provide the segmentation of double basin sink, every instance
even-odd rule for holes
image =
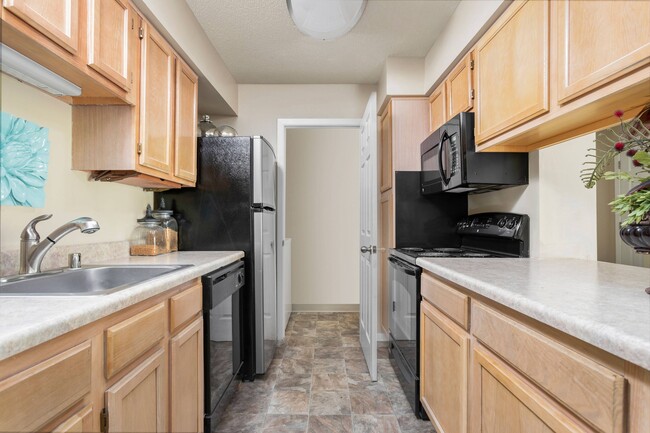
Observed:
[[[167,274],[192,265],[117,265],[115,266],[93,266],[76,269],[66,269],[5,278],[0,278],[0,296],[74,296],[105,295],[126,289],[147,280]]]

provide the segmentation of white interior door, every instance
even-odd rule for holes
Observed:
[[[360,256],[360,342],[372,381],[377,381],[377,327],[378,269],[376,249],[377,241],[377,203],[378,199],[377,180],[377,116],[376,93],[373,92],[370,97],[361,122],[360,166],[361,178],[361,189],[360,198],[361,202],[360,241],[361,248]]]

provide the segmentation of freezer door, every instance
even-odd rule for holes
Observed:
[[[261,207],[276,210],[276,162],[275,155],[269,143],[265,141],[262,137],[253,137],[253,205],[256,207]]]
[[[276,242],[275,237],[276,217],[275,212],[265,211],[254,212],[255,236],[254,254],[255,280],[255,322],[256,336],[255,340],[256,350],[256,374],[264,374],[273,358],[277,342],[276,282]]]

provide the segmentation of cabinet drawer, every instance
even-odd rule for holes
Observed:
[[[76,412],[59,425],[53,429],[53,433],[66,433],[89,432],[93,429],[92,423],[93,417],[93,412],[92,405],[89,405]]]
[[[107,329],[105,334],[106,350],[106,377],[109,378],[165,337],[165,302],[161,303]]]
[[[421,295],[437,308],[443,312],[467,331],[469,328],[469,297],[441,281],[424,272],[421,278]]]
[[[480,341],[502,357],[519,371],[557,399],[577,415],[601,432],[608,433],[624,432],[624,403],[625,381],[623,377],[537,332],[479,303],[472,303],[472,332]]]
[[[0,431],[7,432],[34,431],[80,400],[91,391],[91,342],[85,342],[4,380],[0,384]]]
[[[198,284],[170,298],[170,331],[173,332],[180,326],[196,315],[202,308],[202,288],[201,284]]]

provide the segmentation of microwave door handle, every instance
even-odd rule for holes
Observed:
[[[447,146],[447,141],[449,137],[445,130],[442,135],[440,143],[440,147],[438,155],[439,161],[439,169],[443,183],[447,185],[449,181],[449,178],[445,169],[446,165],[443,162],[443,158],[446,158],[445,149],[446,144]]]

